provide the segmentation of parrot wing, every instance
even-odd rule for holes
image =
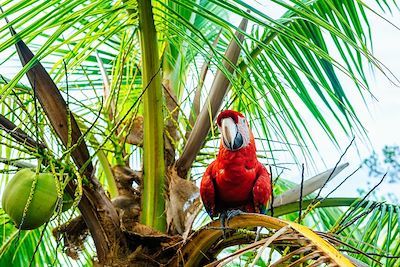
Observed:
[[[257,173],[257,177],[253,187],[253,200],[254,204],[255,212],[263,214],[266,214],[267,210],[267,205],[271,195],[272,190],[271,181],[271,176],[270,174],[264,166],[260,163],[259,164],[259,169]]]
[[[211,218],[217,216],[215,209],[215,190],[214,183],[213,166],[215,165],[215,161],[214,160],[207,168],[204,174],[203,175],[200,187],[200,195],[203,203],[207,212]]]

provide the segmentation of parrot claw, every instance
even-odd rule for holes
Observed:
[[[223,238],[226,239],[226,229],[225,222],[227,218],[227,214],[226,212],[222,212],[220,215],[220,218],[221,228],[223,232]]]
[[[220,220],[221,226],[223,233],[223,238],[226,239],[226,229],[227,231],[226,224],[227,222],[234,217],[241,214],[244,214],[244,212],[240,210],[227,210],[229,211],[225,211],[220,214]]]
[[[230,210],[226,212],[227,216],[227,220],[229,220],[236,216],[243,214],[244,214],[244,212],[240,210]]]

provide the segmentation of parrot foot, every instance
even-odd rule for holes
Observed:
[[[225,211],[220,214],[220,220],[221,226],[223,233],[223,238],[226,239],[226,229],[227,231],[226,223],[231,219],[236,216],[241,215],[239,214],[244,214],[244,212],[240,210],[227,210],[229,211]]]
[[[226,229],[225,222],[227,218],[227,214],[226,212],[222,212],[220,215],[220,221],[221,227],[223,234],[223,238],[226,239]]]
[[[236,216],[243,214],[244,214],[244,212],[240,210],[229,210],[225,213],[227,213],[227,220],[229,220]]]

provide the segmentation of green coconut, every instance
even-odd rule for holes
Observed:
[[[53,214],[57,203],[57,188],[54,176],[50,173],[41,173],[37,174],[29,169],[22,169],[16,173],[12,179],[8,183],[3,193],[2,202],[2,206],[4,210],[12,219],[17,227],[19,227],[24,230],[35,229],[49,221]],[[27,205],[27,211],[24,219],[23,219],[24,210]],[[27,204],[31,194],[32,190],[31,202]],[[36,186],[33,185],[35,180],[36,178]],[[22,219],[24,220],[21,226]]]

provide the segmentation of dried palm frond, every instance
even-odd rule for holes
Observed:
[[[233,218],[229,221],[227,226],[230,231],[227,239],[222,239],[223,233],[219,227],[218,229],[219,221],[214,221],[192,235],[188,239],[182,246],[178,254],[171,263],[171,266],[183,265],[184,266],[199,266],[209,264],[206,266],[221,266],[246,252],[257,249],[260,255],[267,246],[281,254],[281,258],[270,266],[300,266],[318,266],[323,263],[329,266],[354,266],[349,259],[342,254],[329,242],[310,229],[296,223],[258,214],[244,214]],[[215,256],[225,247],[222,243],[226,243],[229,246],[249,243],[249,239],[237,237],[246,235],[246,231],[233,231],[243,228],[256,227],[260,226],[263,227],[268,230],[269,234],[259,241],[254,242],[226,257],[218,260],[214,260]],[[259,256],[258,254],[254,260],[254,264]],[[233,237],[237,242],[231,242]],[[216,245],[220,248],[215,250]]]

